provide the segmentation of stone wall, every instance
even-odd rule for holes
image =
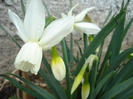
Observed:
[[[79,13],[79,12],[88,7],[92,7],[92,6],[96,7],[93,11],[89,12],[89,14],[92,18],[93,22],[99,25],[101,27],[106,17],[111,10],[113,11],[112,15],[118,12],[120,9],[121,4],[122,0],[73,0],[73,5],[79,3],[79,5],[74,11],[75,14]],[[13,66],[14,60],[15,58],[19,50],[19,49],[15,44],[9,37],[9,36],[5,34],[5,33],[1,28],[0,31],[0,73],[8,72],[12,72],[14,69],[14,64]],[[15,27],[11,22],[8,16],[7,11],[9,8],[23,19],[23,14],[21,10],[20,4],[20,0],[0,0],[0,24],[6,28],[11,34],[13,36],[19,41],[19,44],[23,45],[23,43],[16,34],[16,29]],[[60,17],[60,13],[63,13],[61,12],[67,13],[69,10],[69,0],[44,0],[48,7],[51,15],[53,15],[56,17]],[[125,41],[123,44],[123,48],[126,48],[132,45],[133,43],[133,24],[130,30],[125,39]],[[133,16],[133,9],[132,4],[133,6],[133,0],[131,0],[128,8],[127,23]],[[106,41],[109,42],[111,34]],[[75,33],[75,39],[79,38]],[[109,44],[107,43],[105,47]],[[25,1],[26,3],[26,0]]]

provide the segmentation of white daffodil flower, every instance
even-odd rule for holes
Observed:
[[[17,56],[14,64],[16,68],[27,72],[27,71],[31,71],[31,73],[37,74],[40,68],[42,56],[42,50],[46,50],[49,49],[60,42],[66,35],[68,35],[73,28],[74,21],[74,17],[69,17],[58,19],[54,21],[44,29],[45,25],[45,12],[44,7],[41,1],[42,0],[29,0],[29,1],[26,7],[27,7],[25,17],[23,23],[21,20],[17,15],[10,10],[8,10],[8,13],[11,20],[16,27],[18,31],[17,33],[20,37],[25,43],[22,47]]]
[[[74,30],[80,33],[84,33],[88,35],[91,34],[95,34],[99,32],[101,30],[98,25],[94,24],[95,23],[85,22],[81,22],[84,18],[88,11],[92,11],[90,10],[94,9],[94,7],[90,7],[92,8],[87,8],[77,15],[76,14],[75,19]],[[78,4],[74,6],[68,13],[68,15],[66,15],[63,13],[60,15],[63,17],[72,16],[72,12],[73,10]]]

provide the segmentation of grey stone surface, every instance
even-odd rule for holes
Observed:
[[[94,23],[98,24],[101,27],[106,17],[111,10],[113,11],[112,15],[118,12],[120,9],[121,4],[122,0],[73,0],[73,6],[78,3],[79,3],[79,6],[74,10],[74,14],[76,14],[83,10],[83,9],[94,6],[96,8],[90,12],[89,13]],[[0,73],[9,72],[13,71],[14,69],[14,64],[13,66],[14,60],[15,58],[19,50],[19,49],[5,33],[4,31],[0,29]],[[23,14],[21,10],[20,4],[20,0],[0,0],[0,24],[6,28],[11,34],[13,36],[17,37],[16,33],[16,29],[14,25],[11,22],[8,16],[7,11],[9,8],[23,19]],[[69,10],[69,0],[44,0],[46,3],[48,7],[51,14],[57,17],[60,17],[60,13],[65,12],[63,13],[67,13]],[[127,35],[123,44],[123,48],[126,48],[132,45],[133,43],[133,25],[132,25],[128,34]],[[133,6],[133,0],[131,0],[128,8],[127,23],[133,16],[133,9],[132,4]],[[75,39],[79,39],[79,35],[78,37],[76,33],[75,35],[74,33]],[[22,46],[23,44],[23,43],[20,39],[19,42]],[[106,41],[109,42],[111,34]],[[106,42],[105,47],[109,44],[107,43]],[[76,46],[75,49],[77,48]],[[26,0],[25,1],[26,3]],[[68,40],[69,42],[69,39]]]

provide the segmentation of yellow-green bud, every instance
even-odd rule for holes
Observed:
[[[53,47],[52,50],[52,54],[51,67],[54,77],[59,81],[63,80],[63,78],[64,78],[66,74],[66,70],[65,65],[63,60],[58,54],[56,50],[56,47]]]
[[[93,54],[91,54],[86,60],[86,64],[90,63],[89,64],[89,70],[91,70],[93,63],[94,60],[98,60],[98,56]]]
[[[85,64],[82,68],[78,75],[77,75],[75,79],[71,90],[71,94],[74,92],[81,82],[83,78],[84,73],[87,67],[87,64]]]
[[[89,97],[90,89],[89,76],[89,72],[86,71],[84,75],[84,81],[83,81],[81,93],[82,99],[87,99],[88,95]]]
[[[82,99],[87,99],[88,95],[89,97],[90,89],[90,83],[89,82],[87,83],[83,83],[82,85],[82,89],[81,93]]]

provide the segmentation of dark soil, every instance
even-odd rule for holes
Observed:
[[[0,99],[9,99],[9,97],[14,97],[16,94],[16,90],[17,88],[10,83],[8,81],[4,86],[0,92]]]

